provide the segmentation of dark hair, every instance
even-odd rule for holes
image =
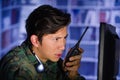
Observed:
[[[28,41],[31,45],[30,38],[32,34],[33,36],[33,34],[38,36],[40,42],[42,42],[42,36],[45,34],[50,34],[54,33],[65,26],[67,26],[70,22],[71,21],[70,14],[68,13],[63,12],[60,10],[49,5],[43,5],[41,6],[40,6],[37,8],[29,15],[27,20],[26,21],[26,25],[27,39],[27,43]]]

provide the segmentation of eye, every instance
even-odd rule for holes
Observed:
[[[56,42],[57,41],[61,38],[55,38]]]
[[[61,38],[56,38],[58,37],[52,39],[55,41],[57,41]]]

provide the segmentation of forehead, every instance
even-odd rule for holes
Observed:
[[[53,34],[47,34],[42,37],[46,36],[53,37],[58,37],[56,36],[61,37],[63,37],[67,35],[68,34],[67,31],[67,27],[64,27],[58,30],[58,31]]]

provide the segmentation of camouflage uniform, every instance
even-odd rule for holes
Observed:
[[[42,72],[37,72],[36,67],[37,64],[39,64],[38,60],[36,58],[29,48],[25,43],[25,41],[22,45],[17,47],[10,51],[7,55],[3,57],[0,63],[0,79],[3,80],[71,80],[66,76],[65,75],[65,74],[60,67],[61,66],[60,61],[59,61],[55,63],[56,62],[47,61],[44,65],[45,70]],[[79,76],[75,79],[77,80],[81,80],[83,79]]]

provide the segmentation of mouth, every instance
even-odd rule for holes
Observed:
[[[59,58],[63,55],[61,54],[56,54],[56,57]]]

